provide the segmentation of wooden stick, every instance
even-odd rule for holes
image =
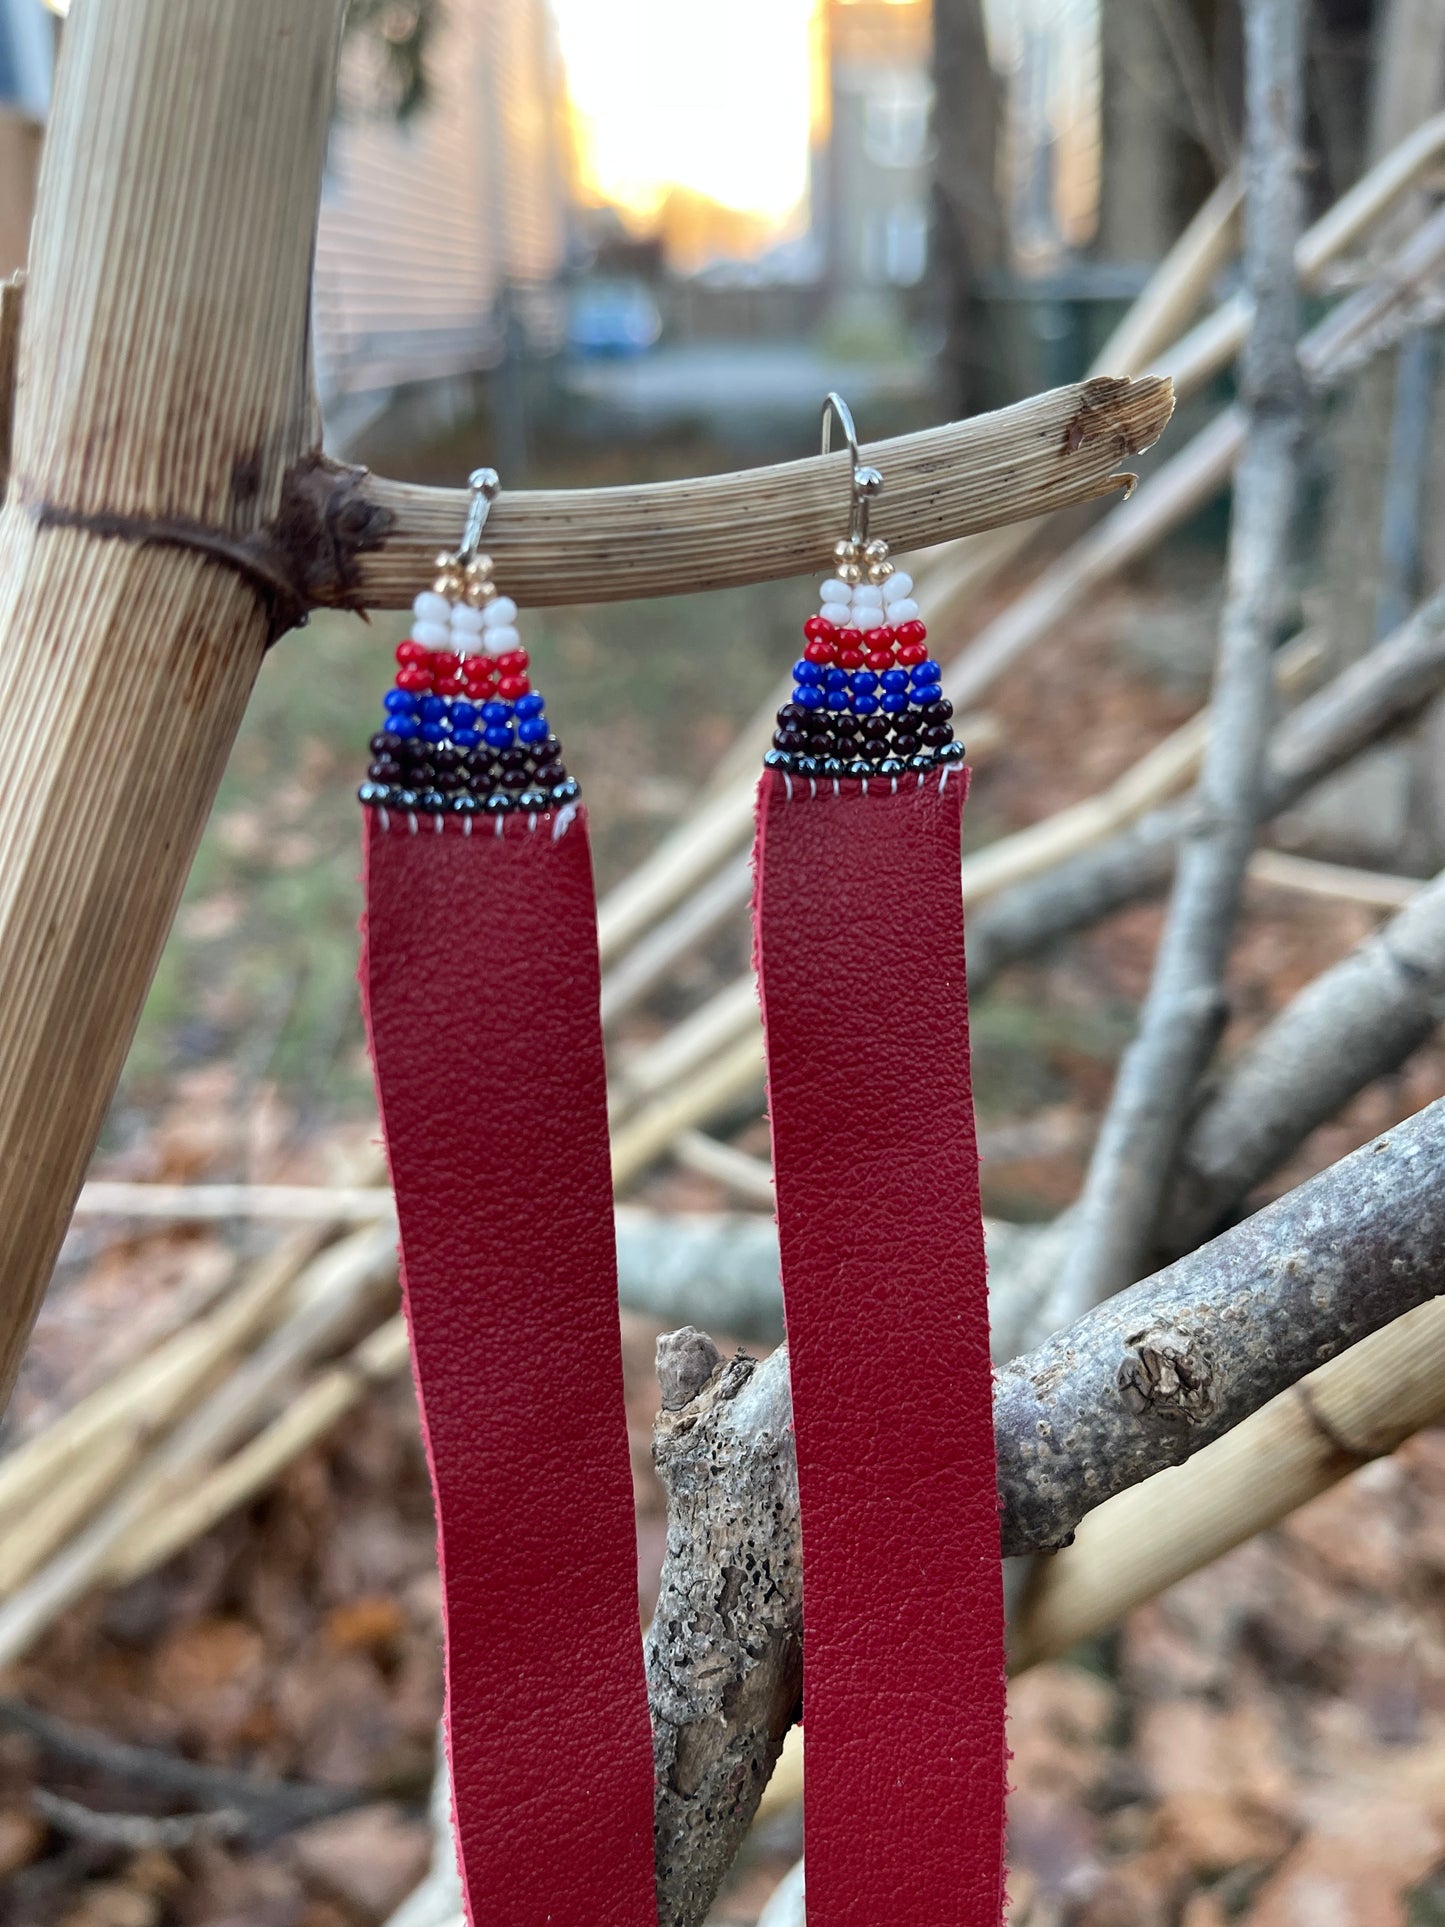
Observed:
[[[225,1221],[230,1219],[288,1221],[337,1225],[374,1222],[395,1215],[390,1189],[373,1185],[358,1186],[211,1184],[184,1184],[91,1180],[83,1186],[73,1213],[75,1217],[114,1217],[163,1220],[176,1223]]]
[[[218,556],[278,517],[288,472],[318,441],[307,373],[311,255],[342,0],[297,7],[289,0],[114,0],[77,10],[66,31],[39,187],[21,334],[9,493],[0,516],[0,1062],[0,1220],[6,1231],[5,1285],[0,1301],[0,1403],[6,1398],[274,619],[254,579]],[[165,546],[143,538],[159,522],[177,533]]]
[[[1125,1613],[1283,1518],[1373,1458],[1395,1451],[1410,1435],[1445,1416],[1445,1299],[1437,1299],[1406,1314],[1304,1379],[1188,1462],[1111,1499],[1081,1522],[1073,1545],[1045,1561],[1011,1637],[1010,1666],[1015,1672],[1054,1657],[1117,1622]]]
[[[1225,976],[1265,790],[1273,688],[1272,658],[1304,459],[1309,404],[1298,344],[1300,304],[1294,265],[1302,212],[1299,148],[1303,123],[1303,0],[1244,0],[1246,61],[1245,266],[1254,315],[1242,359],[1244,443],[1236,480],[1210,730],[1196,793],[1198,824],[1181,849],[1175,884],[1136,1035],[1124,1055],[1073,1215],[1073,1236],[1045,1316],[1061,1329],[1142,1274],[1196,1090],[1227,1019]]]
[[[1268,887],[1387,909],[1404,907],[1424,886],[1421,879],[1314,860],[1269,849],[1256,850],[1249,864],[1249,879]]]
[[[685,1130],[678,1137],[673,1148],[679,1163],[722,1184],[748,1202],[772,1211],[775,1206],[775,1188],[771,1164],[696,1130]]]
[[[827,565],[840,529],[846,534],[849,488],[846,452],[730,474],[593,490],[501,492],[487,522],[487,547],[496,559],[498,580],[527,607],[626,599],[770,580]],[[1098,376],[995,412],[867,446],[862,454],[886,476],[886,488],[873,507],[872,530],[900,549],[922,546],[1093,499],[1119,489],[1118,462],[1153,445],[1174,406],[1168,378],[1118,379]],[[433,572],[436,552],[455,546],[469,505],[466,491],[433,489],[371,477],[360,486],[363,509],[386,527],[383,541],[355,557],[355,580],[337,583],[330,600],[375,608],[408,608],[418,585]],[[318,600],[328,600],[326,584],[313,584]]]
[[[612,1151],[614,1186],[621,1191],[675,1142],[681,1133],[719,1115],[734,1105],[760,1096],[764,1078],[763,1041],[755,1007],[750,1022],[740,1037],[693,1072],[681,1086],[643,1108],[636,1117],[614,1132]],[[742,985],[751,998],[751,982]]]

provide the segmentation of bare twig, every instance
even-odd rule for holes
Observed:
[[[1308,985],[1245,1051],[1189,1130],[1163,1222],[1163,1242],[1170,1252],[1186,1251],[1214,1232],[1243,1202],[1252,1188],[1284,1162],[1316,1126],[1335,1116],[1359,1090],[1402,1065],[1445,1017],[1445,876],[1425,887],[1384,927]]]
[[[1445,595],[1424,604],[1400,631],[1344,670],[1282,722],[1269,754],[1260,818],[1265,821],[1294,804],[1319,781],[1416,712],[1445,686]],[[1155,894],[1166,885],[1191,821],[1192,805],[1187,801],[1154,810],[1121,835],[1001,894],[968,920],[970,986],[976,995],[1006,967],[1138,900]]]
[[[241,1814],[246,1831],[265,1837],[355,1808],[376,1796],[366,1790],[265,1779],[206,1766],[160,1749],[132,1745],[65,1722],[10,1697],[0,1699],[0,1726],[27,1735],[46,1757],[78,1767],[132,1791],[142,1788],[182,1800],[206,1810],[202,1817],[213,1817],[218,1810]]]
[[[58,1830],[82,1840],[138,1852],[150,1850],[173,1851],[187,1847],[202,1839],[233,1839],[248,1832],[246,1816],[233,1808],[171,1817],[97,1810],[37,1786],[30,1794],[35,1810]]]
[[[1245,268],[1255,314],[1241,360],[1246,439],[1237,475],[1210,735],[1195,801],[1195,823],[1181,850],[1174,892],[1135,1040],[1123,1059],[1074,1218],[1074,1235],[1051,1307],[1061,1325],[1133,1280],[1143,1267],[1195,1088],[1213,1052],[1225,1018],[1224,975],[1261,805],[1271,705],[1271,655],[1280,620],[1281,581],[1287,569],[1306,419],[1306,392],[1297,354],[1298,294],[1294,264],[1301,212],[1299,141],[1302,115],[1302,27],[1299,0],[1246,0]]]

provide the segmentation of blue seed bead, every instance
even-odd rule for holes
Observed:
[[[490,723],[483,732],[485,744],[496,749],[511,747],[513,740],[512,730],[509,724]]]
[[[447,740],[448,732],[444,723],[440,722],[426,722],[421,725],[420,733],[423,740],[432,744],[441,744]]]
[[[931,684],[941,681],[942,673],[941,665],[935,659],[928,659],[913,667],[911,674],[914,684]]]
[[[418,700],[413,692],[392,688],[387,691],[384,698],[384,706],[387,711],[402,712],[415,715],[418,709]]]
[[[543,740],[548,733],[548,725],[544,717],[529,716],[521,719],[517,727],[517,736],[522,743],[533,743]]]
[[[419,711],[422,721],[428,723],[440,721],[446,714],[446,704],[444,699],[436,696],[426,696],[421,700]]]
[[[477,747],[482,741],[482,734],[474,728],[467,727],[455,729],[453,733],[452,740],[456,747],[463,749],[471,749]]]
[[[491,699],[481,706],[481,719],[486,724],[500,724],[510,722],[512,712],[510,704],[503,700]]]
[[[519,720],[541,716],[545,708],[545,700],[541,694],[534,691],[521,696],[516,700],[515,713]]]
[[[801,657],[794,663],[792,672],[796,683],[804,685],[818,685],[824,682],[825,675],[824,666]]]
[[[882,689],[888,692],[906,691],[910,680],[908,670],[901,668],[892,668],[881,673],[880,682]]]
[[[855,715],[866,716],[876,713],[879,708],[879,699],[870,692],[861,692],[854,695],[852,699],[852,710]]]
[[[826,687],[831,690],[846,688],[848,684],[848,673],[840,667],[832,666],[826,670],[824,680]]]
[[[451,707],[451,720],[454,732],[458,729],[471,729],[475,727],[478,714],[475,705],[464,700],[455,700]]]
[[[941,699],[943,693],[941,683],[935,681],[925,684],[915,684],[912,691],[912,701],[919,706],[924,706]]]
[[[792,700],[801,707],[808,709],[818,709],[823,706],[824,698],[823,691],[812,685],[795,685],[792,694]]]
[[[826,707],[831,712],[848,712],[851,700],[849,692],[845,689],[832,689],[827,692],[826,701]]]
[[[883,711],[889,714],[899,714],[908,707],[908,698],[906,692],[899,690],[885,690],[880,699],[880,704]]]
[[[874,694],[879,686],[878,674],[870,670],[855,670],[850,677],[850,686],[855,694],[859,693]]]

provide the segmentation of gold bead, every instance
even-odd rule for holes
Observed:
[[[469,580],[484,580],[490,578],[494,570],[493,558],[488,554],[480,554],[471,558],[466,565],[466,573]]]
[[[456,566],[457,558],[454,552],[444,551],[438,553],[435,559],[435,566],[439,574],[453,570]]]
[[[857,543],[847,537],[835,543],[832,553],[839,564],[847,564],[856,562],[859,553]]]
[[[886,561],[890,553],[888,543],[882,537],[876,537],[869,540],[864,551],[864,557],[870,563]]]
[[[880,585],[895,573],[894,565],[886,559],[870,561],[868,568],[868,580],[875,585]]]
[[[838,578],[850,586],[858,584],[863,578],[863,571],[859,564],[853,561],[846,561],[839,564],[837,572]]]
[[[474,578],[468,580],[465,587],[465,599],[468,605],[474,608],[483,608],[496,597],[497,591],[494,583],[484,578]]]

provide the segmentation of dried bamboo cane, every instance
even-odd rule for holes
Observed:
[[[1250,880],[1267,886],[1330,899],[1348,901],[1382,909],[1401,908],[1424,887],[1420,878],[1391,874],[1303,858],[1270,849],[1256,850],[1249,865]]]
[[[254,579],[219,556],[278,517],[287,473],[317,442],[308,375],[309,271],[342,0],[297,7],[288,0],[111,0],[77,10],[66,31],[41,174],[20,340],[9,492],[0,519],[0,1070],[0,1222],[6,1227],[5,1290],[0,1305],[0,1402],[8,1392],[273,621]],[[171,540],[146,539],[163,522]]]

